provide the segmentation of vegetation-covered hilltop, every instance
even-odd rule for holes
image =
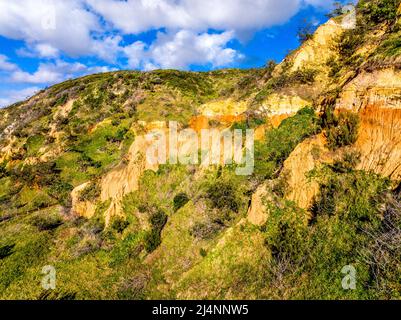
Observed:
[[[401,0],[362,0],[357,7],[357,28],[343,29],[341,11],[333,13],[332,19],[322,26],[280,64],[268,63],[265,68],[249,70],[223,70],[197,73],[166,70],[147,72],[125,71],[93,75],[65,82],[44,90],[28,100],[0,110],[0,299],[319,299],[400,299],[401,292]],[[143,136],[153,128],[166,129],[168,120],[178,121],[180,128],[255,128],[255,170],[251,176],[236,176],[234,166],[147,165],[143,159],[147,144]],[[44,290],[41,285],[43,266],[55,266],[58,283],[55,290]],[[344,266],[353,266],[356,271],[356,290],[343,290]]]

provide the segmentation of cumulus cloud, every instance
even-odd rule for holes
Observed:
[[[167,33],[159,32],[155,41],[151,46],[147,46],[142,42],[136,42],[129,46],[125,47],[124,51],[128,58],[129,67],[134,68],[139,68],[141,67],[145,70],[160,68],[186,69],[189,65],[205,65],[209,64],[213,67],[219,67],[229,65],[239,58],[241,58],[241,54],[234,50],[226,47],[229,42],[234,39],[234,31],[229,31],[218,34],[210,34],[206,33],[198,34],[192,31],[186,30],[182,30],[175,33]]]
[[[116,28],[126,34],[136,34],[151,29],[167,28],[172,29],[190,29],[200,31],[204,31],[211,28],[218,30],[254,30],[285,22],[297,12],[302,4],[303,0],[221,0],[217,1],[213,0],[131,0],[124,1],[113,0],[86,0],[92,9],[99,14]]]
[[[118,56],[123,49],[120,45],[123,39],[121,36],[117,35],[118,36],[109,36],[99,40],[94,40],[91,48],[92,54],[107,62],[111,63],[115,62]]]
[[[18,69],[18,67],[17,65],[10,62],[9,61],[8,57],[4,55],[0,54],[0,71],[13,71]]]
[[[91,31],[101,31],[97,16],[85,9],[83,0],[56,1],[50,0],[22,0],[16,1],[0,0],[0,35],[8,38],[25,41],[28,44],[34,44],[43,43],[47,45],[47,49],[51,47],[73,56],[86,54],[91,46],[92,40]],[[46,53],[46,48],[42,47],[42,53]]]
[[[37,43],[39,44],[29,45],[27,46],[16,50],[17,55],[21,57],[32,58],[45,58],[47,59],[56,58],[60,55],[60,51],[52,46],[48,44],[44,43]]]
[[[88,67],[83,64],[78,62],[70,63],[60,60],[56,60],[56,62],[41,63],[36,71],[32,73],[26,72],[19,69],[11,73],[10,76],[9,81],[16,83],[35,84],[52,84],[56,83],[72,78],[79,76],[95,73],[106,72],[114,70],[110,68],[105,66],[100,66]]]
[[[55,83],[60,82],[71,77],[76,74],[86,69],[85,65],[77,62],[75,63],[69,63],[59,60],[54,63],[41,63],[38,68],[34,73],[30,73],[19,70],[16,71],[11,74],[10,79],[13,82],[20,83],[43,84],[51,84]]]

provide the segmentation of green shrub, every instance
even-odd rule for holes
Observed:
[[[345,31],[340,35],[338,37],[335,42],[335,47],[334,47],[337,51],[339,55],[340,60],[343,64],[348,66],[352,64],[354,59],[352,58],[354,55],[359,45],[361,45],[364,35],[358,30],[350,29]]]
[[[149,220],[152,228],[145,236],[145,248],[148,253],[150,253],[154,251],[161,243],[161,233],[168,220],[167,216],[163,211],[159,210],[158,211],[151,215],[150,219]]]
[[[240,203],[236,193],[236,189],[234,185],[230,181],[218,180],[209,187],[207,191],[207,196],[211,201],[213,207],[219,209],[228,209],[234,212],[238,212]]]
[[[299,69],[293,72],[290,77],[290,83],[307,84],[312,84],[315,80],[316,74],[317,76],[318,71],[313,69],[308,68],[306,69]]]
[[[12,252],[15,246],[15,244],[11,244],[13,245],[8,245],[0,246],[0,260],[5,258],[11,255],[14,252]]]
[[[53,106],[55,107],[63,105],[67,102],[68,98],[68,94],[64,94],[60,96],[54,101]]]
[[[7,163],[4,162],[0,163],[0,179],[1,179],[7,176],[7,173],[6,164]]]
[[[256,115],[249,112],[248,112],[246,120],[240,122],[236,122],[231,126],[231,130],[235,130],[238,129],[244,131],[248,129],[253,129],[264,124],[266,124],[266,120],[265,117]]]
[[[344,154],[341,160],[338,160],[333,163],[332,168],[335,172],[344,173],[350,172],[355,169],[360,162],[361,155],[360,152],[356,151],[349,151]]]
[[[63,222],[62,218],[58,215],[54,214],[43,216],[45,215],[39,215],[32,218],[30,222],[33,226],[37,227],[39,231],[45,231],[52,230],[57,228],[63,224]]]
[[[167,222],[168,218],[166,214],[162,211],[160,210],[155,213],[151,215],[150,220],[151,226],[152,224],[153,229],[162,230]]]
[[[26,149],[27,156],[35,156],[41,147],[42,147],[45,140],[45,137],[41,135],[33,135],[35,136],[30,136],[24,146],[25,151]]]
[[[173,200],[173,205],[175,213],[177,211],[188,203],[190,200],[187,194],[182,192],[176,195]]]
[[[145,250],[149,253],[150,253],[157,249],[157,248],[161,243],[161,235],[159,230],[153,229],[147,233],[144,240]]]
[[[203,248],[201,248],[199,252],[202,257],[206,257],[207,255],[207,251]]]
[[[119,233],[121,233],[128,227],[129,223],[128,221],[120,217],[116,217],[112,219],[111,225],[110,225],[112,229]]]
[[[73,186],[61,180],[57,179],[52,184],[47,190],[48,194],[52,197],[58,200],[58,202],[62,205],[66,207],[70,207],[71,205],[71,193],[73,189]]]
[[[351,145],[355,143],[358,137],[359,125],[360,122],[358,114],[346,111],[340,113],[339,116],[334,116],[330,123],[328,123],[328,126],[325,132],[328,147],[332,150],[342,147]]]
[[[396,34],[390,36],[385,40],[382,43],[377,50],[377,53],[382,56],[387,57],[393,57],[401,55],[401,37],[400,33],[396,33]]]
[[[50,240],[51,238],[48,232],[40,232],[42,233],[33,234],[23,242],[17,244],[13,253],[5,259],[0,259],[0,290],[3,291],[12,283],[19,280],[29,268],[36,266],[40,268],[47,264],[45,258],[49,252],[52,246]]]
[[[326,165],[315,177],[320,184],[320,192],[312,208],[313,218],[307,225],[303,219],[309,217],[293,204],[278,199],[265,203],[269,210],[269,219],[262,230],[266,237],[266,244],[273,255],[267,267],[268,275],[266,282],[273,293],[280,295],[284,292],[291,298],[300,299],[308,299],[314,297],[325,299],[370,299],[379,297],[389,297],[389,291],[396,295],[396,286],[400,273],[395,266],[397,260],[389,248],[397,248],[399,240],[389,237],[389,233],[400,231],[393,227],[397,224],[394,214],[401,206],[395,203],[391,206],[384,206],[388,198],[389,181],[374,174],[352,170],[345,173],[336,171]],[[358,277],[356,290],[343,290],[341,284],[343,277],[341,271],[343,267],[351,264],[357,269]],[[382,208],[391,208],[389,222],[384,222]],[[376,286],[379,280],[381,288],[387,288],[382,291]],[[375,278],[378,273],[384,278]]]
[[[190,234],[194,237],[198,239],[206,240],[214,238],[218,233],[218,232],[222,230],[224,226],[215,222],[209,220],[205,222],[201,222],[194,224],[190,231]]]

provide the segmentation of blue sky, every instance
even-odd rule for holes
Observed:
[[[297,30],[307,21],[316,27],[327,20],[325,14],[329,12],[333,2],[329,0],[134,0],[23,0],[16,1],[0,0],[0,107],[5,106],[31,95],[43,88],[67,79],[93,73],[125,69],[149,70],[161,68],[171,68],[185,70],[208,70],[228,67],[249,68],[263,66],[269,58],[280,62],[289,51],[299,46]]]

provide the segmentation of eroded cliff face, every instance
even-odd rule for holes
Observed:
[[[293,57],[291,57],[293,65],[291,70],[294,71],[304,67],[315,68],[319,69],[321,72],[318,80],[327,82],[328,67],[326,65],[327,60],[330,58],[335,58],[337,54],[333,48],[333,40],[341,34],[344,30],[343,26],[339,23],[332,19],[317,29],[312,39],[307,41],[294,53]]]
[[[90,185],[90,181],[77,187],[72,191],[71,196],[73,212],[78,215],[86,218],[89,219],[95,215],[96,209],[96,204],[89,201],[82,201],[80,198],[81,193],[84,189]]]
[[[371,171],[395,180],[401,179],[401,170],[400,166],[401,152],[401,71],[394,68],[383,69],[372,72],[368,72],[364,71],[343,88],[336,105],[336,109],[340,112],[344,109],[350,110],[359,114],[361,122],[358,140],[355,145],[356,149],[361,152],[361,162],[358,169]]]
[[[360,120],[359,134],[356,143],[352,146],[352,150],[357,151],[361,156],[357,169],[373,172],[396,181],[401,181],[401,71],[392,68],[370,72],[363,71],[343,88],[336,103],[336,113],[340,113],[346,110],[358,113]],[[284,163],[284,167],[281,175],[285,177],[288,184],[286,199],[293,201],[301,208],[309,209],[314,197],[319,193],[319,186],[317,182],[308,177],[309,173],[322,164],[332,163],[334,159],[340,158],[344,150],[330,151],[326,148],[325,137],[321,134],[300,143]]]
[[[101,179],[100,186],[100,196],[99,201],[104,202],[111,201],[109,206],[104,214],[106,226],[109,225],[111,219],[116,216],[124,216],[122,206],[122,200],[125,195],[139,189],[139,181],[143,173],[147,170],[157,171],[159,164],[153,164],[146,160],[146,151],[152,142],[147,140],[145,135],[138,135],[132,144],[126,157],[121,164],[109,172]],[[88,182],[74,189],[72,193],[72,211],[76,214],[89,218],[94,215],[97,207],[96,203],[85,201],[83,202],[79,201],[79,193],[86,187]],[[153,124],[149,128],[156,128],[159,124]]]
[[[297,72],[304,72],[312,69],[315,74],[313,84],[293,84],[272,92],[266,97],[262,103],[262,109],[273,115],[292,115],[304,107],[312,105],[314,100],[316,99],[329,87],[331,80],[329,76],[330,69],[327,65],[328,61],[336,59],[338,55],[333,46],[333,42],[344,30],[343,26],[334,20],[330,20],[318,28],[313,37],[305,42],[302,46],[287,57],[273,72],[273,77],[279,78],[284,74],[289,74]]]
[[[328,150],[326,146],[326,141],[322,133],[317,136],[307,139],[296,147],[294,150],[284,163],[283,170],[281,174],[282,179],[285,179],[287,184],[285,192],[285,196],[288,200],[293,201],[302,209],[309,209],[315,196],[319,193],[319,183],[309,176],[311,171],[324,163],[333,163],[333,153]]]

